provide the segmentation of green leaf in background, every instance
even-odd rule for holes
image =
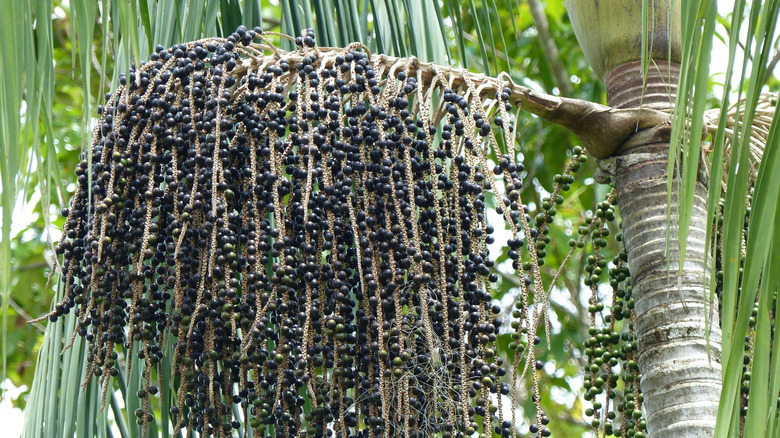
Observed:
[[[59,322],[25,323],[49,311],[63,293],[45,285],[52,264],[52,244],[64,222],[59,213],[74,191],[79,153],[89,150],[96,113],[105,92],[117,87],[119,74],[145,61],[157,44],[165,47],[191,40],[229,34],[240,24],[298,36],[304,28],[315,28],[319,45],[338,47],[360,40],[374,53],[412,57],[491,75],[509,71],[514,82],[539,91],[558,89],[571,98],[604,102],[604,87],[590,70],[575,39],[563,2],[541,2],[550,35],[541,37],[527,1],[475,0],[135,0],[7,1],[0,17],[0,55],[5,61],[0,72],[0,159],[2,223],[0,242],[0,296],[2,300],[2,380],[28,388],[13,406],[25,409],[25,436],[140,437],[144,434],[133,413],[142,403],[133,395],[145,385],[138,356],[119,359],[133,363],[129,374],[114,378],[105,398],[95,380],[82,387],[88,345],[80,335],[65,352],[77,323],[72,313]],[[673,147],[669,164],[670,189],[680,190],[680,249],[684,256],[690,223],[694,187],[704,166],[709,166],[707,254],[713,269],[710,288],[714,299],[718,288],[722,314],[713,313],[713,323],[722,322],[724,377],[717,437],[737,436],[744,417],[744,436],[778,436],[780,429],[776,406],[780,382],[780,354],[776,348],[754,349],[748,368],[754,383],[750,385],[746,416],[740,417],[746,335],[755,345],[772,346],[777,338],[776,316],[780,306],[774,298],[780,284],[780,201],[780,135],[775,112],[760,164],[751,159],[751,130],[763,91],[777,91],[780,83],[770,70],[777,57],[776,27],[780,1],[735,2],[730,18],[717,15],[716,2],[699,0],[683,3],[684,61],[673,128]],[[558,279],[550,291],[550,341],[538,359],[555,365],[555,374],[540,373],[539,384],[552,395],[541,400],[555,436],[577,437],[594,431],[585,421],[582,384],[587,359],[583,345],[589,337],[588,289],[582,285],[591,244],[569,258],[567,240],[578,238],[578,225],[593,217],[609,188],[578,177],[553,221],[542,279]],[[512,145],[502,138],[502,153],[517,153],[525,163],[521,196],[529,200],[529,217],[538,214],[571,154],[555,153],[577,145],[580,140],[562,129],[520,112],[510,115],[518,133]],[[176,399],[176,379],[169,373],[174,339],[169,340],[165,358],[156,372],[161,378],[161,396],[151,401],[155,417],[146,436],[173,436],[174,425],[169,410]],[[713,85],[709,69],[716,36],[730,47],[722,94]],[[523,279],[506,274],[492,294],[507,319]],[[719,118],[716,130],[706,124],[705,109],[716,104],[724,115],[732,103],[742,100],[733,119]],[[518,414],[533,422],[534,406],[529,397],[518,401]],[[509,358],[510,333],[498,333],[498,353]],[[540,37],[558,49],[560,65],[551,65]],[[493,272],[504,274],[511,261],[501,248]],[[601,250],[608,261],[621,252],[615,241]],[[283,49],[295,48],[291,42],[268,35],[269,40]],[[643,23],[653,19],[652,2],[644,1]],[[582,163],[586,175],[592,175],[597,165],[593,160]],[[241,422],[240,436],[251,436],[255,429]],[[715,134],[707,140],[698,134],[707,128]],[[558,273],[555,268],[566,259],[568,268]],[[653,67],[643,55],[643,71]],[[719,204],[724,197],[722,225]],[[727,34],[716,35],[720,25]]]

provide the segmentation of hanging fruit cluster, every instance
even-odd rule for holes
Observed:
[[[547,298],[539,268],[544,262],[550,224],[584,157],[581,147],[534,219],[520,198],[525,173],[515,150],[510,101],[514,91],[509,82],[404,59],[371,54],[358,43],[343,49],[317,48],[311,30],[294,40],[299,50],[285,53],[270,44],[260,30],[240,28],[227,39],[207,39],[156,51],[149,62],[130,71],[101,109],[90,154],[77,167],[78,189],[70,205],[59,247],[65,296],[49,316],[52,321],[74,309],[78,318],[76,333],[89,342],[87,379],[99,378],[105,389],[133,354],[143,362],[143,406],[136,413],[140,425],[154,420],[150,399],[174,388],[176,404],[170,408],[176,427],[222,437],[243,426],[256,436],[445,437],[495,433],[505,437],[517,435],[514,408],[501,405],[515,398],[529,368],[537,410],[531,433],[550,437],[549,420],[541,409],[535,348],[524,347],[546,320]],[[488,248],[496,226],[509,227],[508,255],[523,282],[512,329],[516,340],[515,365],[508,366],[496,349],[502,310],[491,302],[491,284],[498,280]],[[506,222],[492,225],[487,223],[487,192],[495,194],[495,207]],[[157,383],[164,359],[173,362],[172,387]]]
[[[598,436],[633,437],[640,438],[646,436],[646,426],[641,407],[643,399],[640,387],[640,376],[637,360],[636,339],[633,326],[636,317],[625,247],[611,260],[611,268],[601,249],[607,246],[606,237],[610,235],[609,223],[615,221],[614,190],[607,199],[599,204],[594,217],[586,219],[585,224],[578,228],[581,238],[576,245],[582,247],[582,239],[590,237],[594,253],[587,257],[585,285],[590,287],[591,293],[588,309],[590,316],[590,324],[583,350],[587,358],[584,398],[592,404],[584,413],[592,419],[591,424]],[[611,291],[609,308],[605,307],[603,298],[599,297],[599,286],[608,282]],[[623,241],[622,233],[617,233],[616,238],[619,242]]]

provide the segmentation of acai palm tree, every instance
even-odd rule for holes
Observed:
[[[8,347],[8,315],[22,315],[45,330],[25,411],[24,436],[33,436],[565,436],[734,437],[779,436],[780,358],[774,349],[780,256],[780,137],[776,123],[779,1],[735,2],[728,11],[711,1],[642,0],[492,1],[179,1],[7,2],[2,19],[2,125],[3,236],[2,240],[3,346]],[[32,238],[12,235],[12,211],[37,199],[41,233],[58,236],[44,248],[52,307],[22,306],[18,250]],[[63,133],[63,64],[81,75],[81,125],[67,131],[84,133],[83,148]],[[715,60],[726,66],[722,75],[711,74]]]

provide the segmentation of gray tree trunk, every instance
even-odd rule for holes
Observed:
[[[713,437],[721,386],[721,333],[717,316],[717,303],[712,303],[714,313],[709,306],[709,270],[704,261],[707,201],[706,176],[700,176],[695,195],[684,267],[679,271],[677,195],[673,194],[669,205],[667,198],[667,172],[670,126],[663,125],[638,133],[601,165],[611,164],[629,260],[636,314],[635,330],[638,340],[638,358],[648,435],[652,438]],[[675,104],[678,65],[681,55],[680,26],[680,1],[658,0],[651,2],[648,49],[651,58],[646,88],[644,88],[639,61],[642,56],[642,2],[635,0],[565,0],[579,42],[593,69],[607,83],[608,105],[621,108],[651,108],[670,111]],[[715,318],[715,323],[707,327],[708,320]]]
[[[713,437],[721,387],[721,333],[717,317],[717,302],[709,303],[709,270],[704,257],[707,203],[706,176],[701,174],[696,189],[684,268],[679,272],[677,196],[674,192],[667,212],[667,172],[670,126],[659,126],[634,136],[614,157],[614,180],[629,260],[636,314],[635,330],[638,341],[638,356],[647,428],[650,437]],[[673,105],[676,74],[672,79],[664,78],[669,70],[674,72],[678,67],[660,63],[657,71],[648,78],[648,86],[643,95],[639,63],[631,63],[615,68],[607,79],[609,105],[619,107],[649,106],[659,109]],[[667,228],[669,232],[669,255],[667,259]],[[715,319],[714,324],[706,324],[711,317]]]

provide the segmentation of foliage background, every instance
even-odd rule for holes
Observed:
[[[35,364],[47,322],[29,325],[26,321],[49,311],[55,290],[45,284],[51,264],[51,240],[56,241],[63,221],[59,212],[75,190],[73,170],[82,150],[88,146],[89,124],[102,97],[133,58],[144,61],[156,43],[164,46],[205,36],[230,34],[239,24],[293,34],[305,27],[314,27],[320,45],[340,45],[359,39],[374,51],[403,56],[415,53],[422,58],[493,75],[506,70],[517,83],[546,92],[604,103],[604,89],[591,72],[579,48],[562,1],[466,0],[424,1],[431,8],[417,12],[415,1],[374,0],[315,2],[236,0],[178,2],[159,0],[112,2],[108,0],[67,0],[19,2],[3,0],[10,9],[0,24],[13,26],[20,32],[45,32],[50,23],[51,47],[28,47],[40,76],[28,76],[27,91],[20,113],[23,129],[3,130],[19,137],[16,167],[3,167],[3,220],[12,224],[3,238],[3,272],[11,274],[3,279],[3,375],[8,377],[4,386],[23,389],[10,403],[15,408],[24,409],[35,372]],[[581,251],[571,260],[552,297],[553,327],[550,347],[539,357],[547,363],[541,385],[550,396],[542,399],[555,436],[579,436],[586,432],[581,395],[582,344],[589,322],[580,280],[587,251]],[[525,149],[527,177],[551,190],[554,175],[563,169],[569,148],[578,141],[564,130],[524,114],[518,121],[518,139]],[[594,164],[590,163],[580,172],[556,218],[552,241],[564,244],[548,246],[547,283],[568,250],[567,241],[610,189],[592,181]],[[511,311],[517,279],[506,273],[493,296],[507,311]],[[35,103],[50,106],[51,119],[28,120],[26,116]],[[523,196],[539,205],[546,192],[529,188]],[[332,7],[331,21],[319,18],[318,2]],[[535,21],[530,6],[542,7],[547,23]],[[551,59],[542,40],[556,46],[560,56]],[[1,414],[8,411],[10,392],[4,391]],[[10,60],[9,41],[4,41],[2,59]],[[773,76],[766,84],[775,91],[780,83]],[[500,347],[507,348],[508,334],[499,340]],[[8,107],[7,89],[2,91],[5,111]],[[32,17],[51,17],[51,22],[35,21]],[[529,414],[533,410],[529,397],[524,406]],[[123,13],[123,22],[112,21]],[[442,32],[431,32],[431,25]],[[28,94],[36,89],[41,95]]]

